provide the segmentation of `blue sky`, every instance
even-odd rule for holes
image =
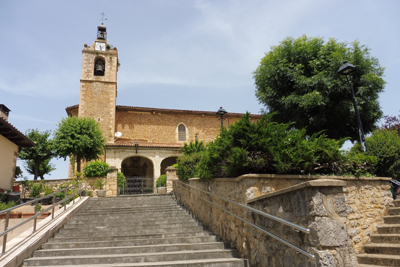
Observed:
[[[9,121],[24,133],[27,129],[54,130],[58,122],[66,115],[65,108],[79,103],[79,83],[81,68],[81,52],[85,43],[91,45],[95,39],[97,27],[101,22],[101,13],[105,12],[109,43],[118,48],[121,67],[118,73],[118,105],[216,111],[221,105],[229,112],[245,112],[258,113],[262,107],[255,97],[255,87],[252,73],[257,67],[261,59],[270,48],[289,36],[296,38],[302,35],[335,38],[341,42],[351,42],[357,39],[371,49],[371,55],[379,59],[380,64],[386,68],[384,78],[387,83],[385,90],[380,96],[381,107],[385,115],[398,115],[400,110],[399,99],[400,54],[398,46],[400,42],[400,0],[369,1],[365,0],[283,0],[279,1],[263,0],[232,0],[196,1],[192,0],[102,1],[17,1],[5,0],[0,2],[0,103],[11,109]],[[67,178],[67,164],[62,160],[53,160],[57,168],[47,179]]]

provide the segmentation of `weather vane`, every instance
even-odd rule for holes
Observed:
[[[104,12],[101,13],[102,17],[102,25],[105,19],[106,20],[108,19],[103,17],[106,15]]]

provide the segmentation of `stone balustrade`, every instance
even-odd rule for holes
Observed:
[[[325,177],[313,176],[289,175],[247,174],[236,178],[218,178],[210,180],[202,180],[194,177],[185,182],[172,180],[174,192],[180,202],[194,213],[203,223],[207,227],[219,235],[237,249],[242,256],[249,259],[251,266],[315,266],[312,262],[304,255],[264,234],[245,223],[203,200],[213,201],[231,212],[255,224],[288,241],[298,247],[316,256],[318,266],[357,266],[357,260],[356,255],[363,252],[363,245],[370,242],[370,235],[376,231],[376,227],[383,222],[382,216],[387,214],[387,209],[393,202],[390,191],[389,178],[377,177],[369,178],[343,177],[329,176]],[[202,193],[198,195],[195,189],[187,190],[180,186],[181,182],[227,198],[236,202],[241,203],[310,229],[310,234],[294,231],[289,227],[267,218]],[[167,179],[173,175],[167,173]]]

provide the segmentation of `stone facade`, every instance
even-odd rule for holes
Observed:
[[[248,258],[252,266],[357,266],[357,260],[356,255],[363,252],[363,245],[369,242],[369,236],[376,231],[376,226],[382,223],[382,216],[387,213],[387,208],[392,205],[389,182],[391,178],[318,177],[294,175],[262,175],[250,174],[231,179],[224,178],[209,180],[202,180],[193,178],[186,182],[173,181],[173,188],[178,200],[186,207],[190,209],[204,224],[238,250],[242,256]],[[227,198],[236,202],[252,207],[288,221],[310,229],[310,234],[294,231],[289,227],[275,221],[212,197],[203,194],[197,195],[194,189],[189,190],[182,188],[181,184],[188,184]],[[216,207],[208,203],[204,199],[214,202],[249,221],[284,239],[298,247],[316,256],[316,265],[309,258],[256,229]]]
[[[160,175],[165,173],[165,168],[177,162],[176,158],[182,154],[180,148],[186,142],[198,140],[208,142],[212,141],[218,135],[220,128],[220,122],[215,111],[198,111],[171,109],[149,108],[130,106],[116,106],[117,88],[118,52],[116,48],[100,51],[96,49],[96,43],[108,43],[103,39],[97,39],[90,47],[86,45],[82,52],[82,67],[79,105],[71,106],[66,109],[68,116],[89,117],[99,122],[101,128],[107,141],[105,154],[102,159],[123,173],[125,169],[135,170],[128,175],[136,176],[153,177],[155,181]],[[239,119],[244,114],[236,113],[229,113],[225,115],[224,126],[228,127]],[[98,60],[104,62],[104,75],[95,75],[95,68]],[[74,177],[74,166],[70,166],[68,177]],[[259,119],[261,115],[251,115],[251,120],[255,121]],[[183,126],[184,132],[179,139],[179,126]],[[122,136],[116,137],[115,132],[120,132]],[[83,161],[82,168],[86,165]],[[142,158],[139,161],[136,157]]]

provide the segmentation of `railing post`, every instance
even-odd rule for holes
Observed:
[[[3,237],[3,242],[2,253],[5,253],[6,249],[7,237],[8,234],[5,234]],[[4,232],[5,231],[8,229],[10,214],[10,211],[8,211],[6,217]]]
[[[35,215],[33,216],[35,216],[34,221],[33,232],[37,231],[36,230],[37,218],[36,214],[38,209],[38,200],[36,200],[35,207],[35,212],[34,210]]]
[[[67,193],[68,193],[66,188],[65,190],[64,205],[64,212],[66,210],[67,200],[67,195],[68,197]]]
[[[52,219],[54,219],[54,214],[55,210],[56,200],[55,201],[56,197],[56,193],[55,195],[54,193],[53,198],[52,213]]]

